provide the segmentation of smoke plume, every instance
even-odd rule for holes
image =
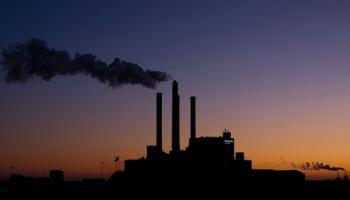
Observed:
[[[165,72],[149,70],[145,70],[138,65],[115,58],[113,62],[108,64],[96,58],[96,56],[91,54],[82,54],[76,53],[74,58],[70,58],[69,52],[48,47],[46,42],[38,39],[32,39],[23,43],[19,42],[4,49],[2,49],[2,60],[1,64],[5,73],[5,78],[8,83],[24,83],[34,77],[38,77],[43,80],[48,81],[59,75],[65,76],[70,75],[76,75],[80,74],[89,76],[113,88],[127,84],[139,84],[152,89],[156,88],[158,83],[169,80],[171,77]]]
[[[322,170],[339,171],[337,170],[345,171],[345,169],[341,167],[336,167],[328,165],[330,164],[325,164],[321,162],[305,162],[298,165],[293,162],[290,163],[293,168],[297,168],[303,170]]]

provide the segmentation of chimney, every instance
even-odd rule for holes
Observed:
[[[172,151],[175,153],[180,151],[180,135],[179,131],[180,127],[179,110],[180,104],[178,90],[178,85],[177,81],[174,80],[173,82],[172,89]]]
[[[245,160],[244,156],[244,152],[237,152],[236,155],[236,160],[239,161],[244,161]]]
[[[196,138],[196,97],[192,96],[191,98],[190,96],[190,113],[191,111],[190,118],[191,122],[190,124],[191,128],[190,126],[190,132],[191,138]]]
[[[162,150],[162,93],[157,93],[156,104],[156,146],[160,153]]]

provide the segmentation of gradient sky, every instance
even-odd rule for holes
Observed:
[[[224,128],[229,128],[236,140],[236,149],[245,152],[248,159],[252,159],[254,168],[291,169],[290,161],[296,163],[317,161],[350,169],[350,93],[350,1],[342,0],[294,0],[190,1],[87,1],[1,0],[0,5],[0,47],[4,48],[13,43],[35,37],[45,40],[53,47],[71,52],[92,53],[109,63],[116,57],[139,64],[145,68],[166,71],[179,81],[181,100],[181,145],[183,149],[187,146],[189,134],[189,96],[197,95],[197,136],[219,136]],[[4,74],[0,72],[0,178],[7,178],[10,173],[21,173],[34,176],[46,176],[49,170],[55,168],[64,169],[67,179],[79,179],[83,177],[100,177],[100,160],[105,161],[105,176],[110,175],[114,168],[113,156],[118,155],[123,159],[140,157],[146,155],[146,144],[155,144],[155,95],[158,90],[164,93],[163,128],[165,149],[170,150],[170,124],[171,82],[162,83],[155,91],[138,86],[126,86],[116,89],[109,88],[88,77],[58,77],[49,82],[34,80],[22,85],[7,84],[4,80]],[[336,172],[313,172],[306,172],[308,178],[335,178]]]

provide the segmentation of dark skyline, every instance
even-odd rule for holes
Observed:
[[[106,63],[111,63],[115,57],[138,64],[146,69],[166,71],[181,84],[181,129],[180,146],[185,148],[190,131],[189,121],[190,95],[198,96],[197,135],[214,135],[226,128],[230,129],[234,137],[240,140],[238,149],[244,149],[248,158],[254,160],[254,167],[281,169],[292,167],[288,163],[321,162],[350,169],[350,161],[347,155],[350,151],[349,142],[350,96],[348,92],[350,85],[350,62],[348,54],[350,50],[350,12],[350,1],[301,1],[101,1],[5,1],[0,1],[0,47],[5,48],[10,44],[32,38],[38,38],[48,42],[50,46],[68,51],[72,56],[77,52],[94,54]],[[34,175],[46,174],[49,169],[58,167],[65,171],[66,177],[77,178],[88,176],[94,177],[99,175],[100,160],[106,161],[106,174],[114,170],[113,155],[118,154],[122,159],[139,157],[145,155],[144,145],[152,143],[156,129],[154,121],[155,111],[154,96],[157,91],[164,92],[163,149],[171,150],[171,111],[169,86],[170,82],[161,83],[156,91],[137,86],[128,86],[112,89],[83,76],[72,77],[56,77],[49,83],[35,79],[23,85],[7,84],[1,77],[0,86],[1,97],[0,102],[0,177],[6,177],[11,170]],[[306,171],[307,178],[332,178],[337,174],[311,171]],[[130,126],[130,122],[138,122],[137,126]]]

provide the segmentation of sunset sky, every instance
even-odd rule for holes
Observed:
[[[197,136],[219,136],[225,127],[231,131],[236,143],[236,150],[245,152],[246,158],[253,160],[253,168],[292,169],[291,163],[320,162],[350,170],[350,0],[297,0],[187,1],[153,0],[97,1],[45,1],[1,0],[0,5],[0,48],[5,48],[11,44],[33,38],[38,38],[47,41],[50,47],[69,51],[72,56],[77,52],[94,54],[107,63],[112,62],[115,57],[138,64],[144,68],[165,71],[178,81],[181,100],[181,148],[188,146],[189,130],[189,96],[197,96]],[[104,174],[107,179],[114,169],[113,156],[118,155],[121,160],[146,156],[146,145],[155,144],[155,106],[156,92],[163,92],[163,141],[166,151],[170,150],[171,116],[171,81],[163,82],[154,90],[140,86],[128,85],[113,89],[86,76],[60,76],[49,82],[35,79],[23,84],[7,84],[4,79],[4,72],[0,72],[0,179],[6,179],[12,172],[34,176],[47,176],[49,169],[64,169],[66,179],[77,179],[100,176],[100,160],[105,162]],[[303,171],[309,179],[335,179],[336,171]]]

